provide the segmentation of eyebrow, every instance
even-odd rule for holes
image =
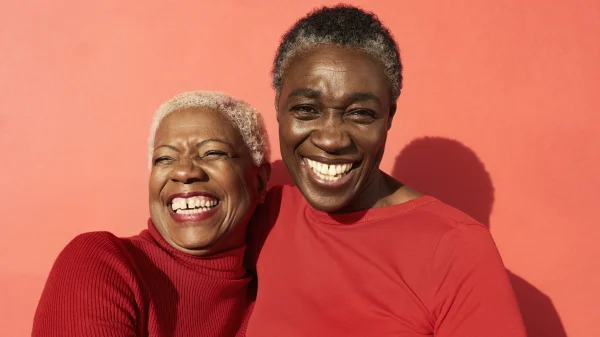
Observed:
[[[165,147],[175,151],[178,151],[178,149],[174,146],[166,144],[162,144],[164,145],[161,145],[155,148],[154,151],[155,151],[161,148]]]
[[[375,94],[367,92],[357,92],[353,93],[347,97],[347,100],[351,102],[370,101],[374,101],[380,104],[381,102],[379,98]],[[292,97],[296,97],[300,96],[310,98],[318,98],[322,96],[322,92],[318,90],[306,88],[300,88],[292,91],[288,96],[288,98]]]
[[[363,92],[358,92],[350,95],[348,99],[352,102],[363,101],[374,101],[377,103],[381,103],[380,99],[374,94],[373,93]]]
[[[199,142],[196,144],[196,148],[198,148],[208,142],[219,142],[227,145],[232,146],[232,145],[225,141],[219,139],[211,138],[212,139],[207,139]],[[161,148],[165,147],[175,151],[179,151],[180,150],[176,147],[172,145],[166,144],[164,144],[159,146],[154,149],[155,151]]]
[[[300,88],[292,91],[288,96],[288,98],[293,97],[302,96],[310,98],[317,98],[321,96],[322,92],[314,89],[304,88]]]
[[[212,139],[207,139],[199,142],[196,144],[196,148],[198,148],[205,144],[205,143],[212,142],[219,142],[227,145],[232,147],[233,145],[223,140],[214,138],[210,138]]]

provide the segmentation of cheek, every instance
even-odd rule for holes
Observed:
[[[353,131],[352,137],[359,148],[368,155],[376,155],[383,150],[386,141],[387,135],[387,128],[383,125],[379,125],[375,126],[364,128],[358,128]]]
[[[258,192],[257,183],[252,170],[245,165],[241,166],[235,165],[223,165],[220,170],[218,170],[215,176],[215,180],[225,192],[232,200],[234,202],[243,202],[243,199],[249,199],[253,197],[252,193],[255,189],[257,194]]]
[[[158,172],[154,170],[151,173],[149,180],[149,194],[150,200],[156,200],[160,197],[160,193],[165,183],[166,179],[166,175],[162,172]]]
[[[279,129],[280,143],[285,144],[283,145],[293,146],[305,139],[310,133],[311,127],[311,123],[306,121],[302,121],[292,118],[287,117],[282,119],[279,124]]]

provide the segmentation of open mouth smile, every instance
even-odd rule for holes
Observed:
[[[195,222],[203,220],[213,215],[221,204],[220,200],[216,196],[198,192],[199,193],[187,193],[172,195],[168,204],[170,214],[172,218],[179,222]]]
[[[329,164],[304,157],[303,160],[312,178],[319,184],[327,186],[339,186],[348,181],[353,172],[356,162],[352,162]]]

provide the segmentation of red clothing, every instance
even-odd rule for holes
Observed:
[[[117,337],[152,336],[243,336],[249,307],[253,298],[248,286],[250,280],[243,265],[245,247],[207,257],[196,257],[179,252],[167,244],[149,220],[148,229],[131,238],[118,238],[107,232],[98,232],[82,234],[69,243],[58,257],[51,271],[36,312],[32,336],[113,336]]]
[[[334,336],[473,337],[525,337],[525,331],[516,301],[505,269],[488,229],[463,213],[431,197],[422,197],[402,204],[335,216],[312,209],[296,188],[287,186],[272,189],[256,224],[267,224],[268,236],[257,257],[258,295],[247,332],[248,337],[279,336]]]

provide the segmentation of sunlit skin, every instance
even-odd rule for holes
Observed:
[[[389,83],[380,63],[362,51],[329,45],[323,45],[295,57],[285,71],[282,88],[276,99],[277,119],[279,123],[279,132],[281,155],[295,183],[309,203],[315,208],[325,212],[344,213],[402,203],[415,198],[420,195],[378,169],[384,152],[387,135],[395,113],[396,105],[392,97]],[[351,170],[335,181],[324,181],[309,168],[307,159],[326,164],[351,164]]]
[[[154,145],[153,164],[149,182],[149,202],[151,218],[157,229],[168,243],[176,249],[191,255],[201,256],[243,246],[245,242],[247,225],[250,217],[257,205],[260,192],[265,188],[268,177],[268,164],[259,168],[254,165],[251,155],[240,134],[220,112],[202,108],[173,111],[163,119],[157,130]],[[189,195],[201,193],[218,200],[218,205],[200,217],[176,215],[172,210],[171,199],[176,195]]]

